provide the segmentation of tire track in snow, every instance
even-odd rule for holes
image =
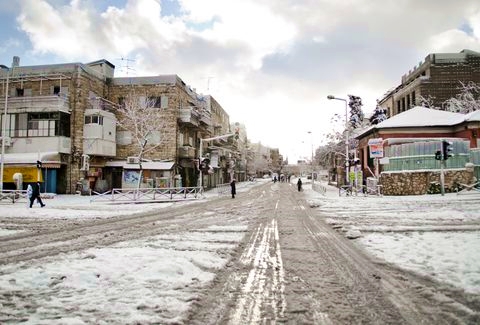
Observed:
[[[266,223],[259,225],[253,236],[249,246],[244,252],[240,258],[240,263],[251,268],[248,274],[243,275],[242,284],[240,288],[241,293],[230,315],[229,320],[229,324],[249,324],[262,323],[267,319],[275,321],[284,317],[286,307],[285,290],[285,275],[279,242],[278,223],[274,217]],[[278,205],[278,201],[274,209],[277,211]]]

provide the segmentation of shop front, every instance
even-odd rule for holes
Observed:
[[[13,190],[17,189],[24,190],[29,183],[37,182],[41,182],[41,191],[51,193],[61,193],[61,187],[58,180],[62,173],[65,173],[65,166],[61,162],[61,155],[57,152],[41,152],[39,153],[12,153],[4,154],[3,184],[3,188],[7,190]]]

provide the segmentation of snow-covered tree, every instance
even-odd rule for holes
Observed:
[[[378,101],[377,104],[377,105],[371,117],[369,118],[370,124],[375,125],[387,119],[386,110],[378,105]]]
[[[436,108],[434,105],[434,103],[435,97],[429,95],[426,97],[424,97],[420,95],[419,98],[419,105],[423,107],[430,108]]]
[[[480,84],[471,81],[467,83],[460,82],[460,93],[455,97],[447,100],[444,104],[444,109],[447,111],[462,113],[466,114],[480,109]]]
[[[349,100],[348,106],[350,107],[350,127],[354,129],[362,127],[364,119],[364,114],[361,107],[363,106],[361,98],[359,96],[349,95],[348,94]]]

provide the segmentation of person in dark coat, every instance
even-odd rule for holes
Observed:
[[[231,188],[231,192],[232,198],[235,198],[236,190],[236,181],[237,180],[233,179],[230,184]]]
[[[32,193],[30,197],[30,208],[32,208],[33,203],[35,200],[36,199],[38,203],[39,203],[41,207],[44,207],[45,205],[42,201],[41,197],[40,196],[40,184],[39,182],[32,184]]]
[[[297,182],[298,191],[300,192],[302,189],[302,182],[300,177]]]

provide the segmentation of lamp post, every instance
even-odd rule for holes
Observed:
[[[4,111],[4,115],[2,121],[2,138],[1,153],[0,174],[0,192],[3,191],[4,166],[5,148],[6,134],[8,105],[9,80],[10,73],[10,69],[8,69],[7,72],[6,85],[5,90]],[[12,69],[15,64],[16,63],[12,62]],[[14,60],[15,62],[15,58],[14,56]]]
[[[313,132],[309,131],[306,133],[310,134],[311,150],[311,174],[312,184],[314,181],[314,176],[313,153],[313,144],[312,133]]]
[[[345,179],[347,185],[349,182],[349,153],[349,148],[348,150],[349,142],[348,119],[348,107],[347,100],[345,99],[336,97],[332,95],[328,95],[327,98],[330,100],[337,100],[344,101],[345,103],[345,132],[346,136],[345,143],[345,149],[346,155],[345,160],[345,174],[346,172]]]

